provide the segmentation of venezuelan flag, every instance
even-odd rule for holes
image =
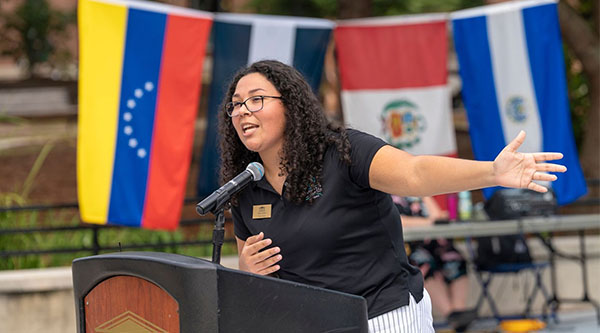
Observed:
[[[202,68],[206,46],[212,22],[210,13],[171,6],[137,1],[93,0],[80,0],[78,9],[80,49],[78,143],[77,169],[78,195],[81,217],[84,222],[103,224],[115,224],[156,229],[173,229],[177,227],[181,212],[190,162],[196,116],[200,93]]]

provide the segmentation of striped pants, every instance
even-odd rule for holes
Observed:
[[[422,299],[418,304],[409,292],[409,305],[401,307],[368,320],[369,333],[434,333],[432,314],[431,300],[428,292],[424,289]]]

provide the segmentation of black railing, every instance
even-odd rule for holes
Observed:
[[[207,226],[206,239],[183,240],[177,241],[165,241],[157,240],[149,242],[126,244],[103,244],[99,241],[101,232],[117,228],[129,228],[115,225],[101,225],[81,223],[74,225],[42,226],[24,227],[12,227],[6,228],[0,224],[0,237],[12,235],[23,235],[39,233],[49,234],[62,232],[91,231],[91,243],[87,246],[78,246],[42,249],[38,248],[16,249],[10,249],[0,243],[0,259],[10,257],[17,257],[31,255],[81,253],[98,254],[102,252],[124,250],[147,249],[161,250],[183,246],[210,246],[212,242],[211,238],[212,228],[207,228],[214,225],[214,218],[211,214],[207,216],[180,220],[179,228],[190,228],[203,225]],[[0,207],[0,222],[2,222],[2,214],[11,213],[21,213],[29,211],[35,212],[69,210],[73,210],[73,214],[78,214],[78,203],[68,203],[64,204]],[[568,206],[575,207],[581,207],[600,206],[600,198],[589,195]],[[201,198],[185,198],[184,205],[189,207],[200,201]],[[600,186],[600,179],[587,179],[589,189]],[[231,236],[225,239],[225,243],[235,243],[235,239]],[[225,222],[230,223],[230,219],[228,216]]]
[[[117,225],[107,225],[89,224],[81,222],[75,225],[62,225],[19,227],[4,227],[0,224],[0,238],[7,236],[42,234],[54,234],[64,232],[91,232],[91,242],[85,246],[71,246],[42,249],[38,248],[23,248],[13,249],[0,245],[0,259],[5,258],[33,255],[62,254],[85,253],[95,255],[104,252],[127,250],[149,249],[161,251],[171,248],[177,248],[181,246],[195,246],[210,247],[212,243],[211,236],[215,218],[211,215],[200,217],[180,220],[179,229],[206,226],[207,232],[199,237],[192,239],[165,241],[160,239],[152,241],[124,244],[107,244],[100,241],[100,234],[109,230],[131,228]],[[12,213],[19,214],[30,212],[58,211],[69,210],[74,215],[78,214],[78,204],[74,203],[61,204],[0,207],[0,223],[2,219],[2,214]],[[185,202],[186,206],[199,201],[195,198],[187,198]],[[235,243],[233,236],[225,239],[225,243]],[[229,217],[225,222],[231,222]]]

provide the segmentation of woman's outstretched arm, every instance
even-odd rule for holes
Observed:
[[[371,187],[384,192],[402,196],[428,196],[445,193],[456,192],[494,186],[500,186],[518,188],[526,188],[540,192],[546,192],[547,188],[533,181],[555,181],[557,177],[547,172],[566,172],[566,166],[545,162],[560,159],[564,156],[560,153],[522,153],[517,151],[525,139],[525,132],[521,131],[514,140],[507,145],[498,155],[494,161],[477,161],[429,155],[415,156],[390,146],[384,146],[376,154],[370,166],[369,177]]]

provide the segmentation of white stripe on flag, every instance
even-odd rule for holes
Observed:
[[[548,4],[554,4],[558,2],[558,0],[522,0],[518,1],[509,1],[461,10],[452,12],[450,16],[452,20],[468,18],[486,15],[492,15],[509,11],[519,10],[526,8]]]
[[[212,19],[216,16],[213,13],[204,11],[177,6],[167,4],[151,2],[136,0],[90,0],[97,2],[110,4],[143,10],[151,11],[160,13],[180,15],[182,16]]]
[[[520,9],[487,16],[487,23],[488,35],[498,106],[506,144],[510,142],[518,133],[522,129],[527,132],[527,139],[519,150],[525,152],[533,152],[542,151],[542,128],[530,70],[528,53],[524,31],[522,13]]]
[[[296,28],[294,21],[285,21],[281,20],[274,22],[270,20],[257,20],[253,22],[252,26],[248,59],[248,65],[257,61],[265,59],[275,59],[289,65],[293,64]]]
[[[376,17],[340,20],[337,21],[337,26],[383,26],[390,25],[413,24],[418,24],[435,22],[448,20],[448,14],[444,13],[434,13],[430,14],[403,15],[397,16]]]
[[[418,121],[422,128],[418,129],[413,127],[414,133],[412,146],[400,147],[404,150],[413,154],[424,155],[448,155],[456,153],[456,143],[453,124],[450,109],[450,99],[448,86],[444,85],[419,88],[409,88],[394,90],[356,90],[342,91],[341,94],[344,112],[344,121],[351,127],[375,135],[390,143],[384,132],[384,123],[382,119],[386,106],[397,101],[406,101],[416,105],[416,117],[422,116],[424,121]]]
[[[334,28],[335,24],[333,21],[325,19],[302,17],[282,16],[272,15],[250,14],[226,13],[215,13],[215,20],[217,21],[235,24],[244,24],[251,25],[258,20],[264,21],[268,21],[275,24],[277,23],[293,21],[297,27],[302,28],[329,29]],[[122,1],[120,0],[110,0],[113,1]]]

